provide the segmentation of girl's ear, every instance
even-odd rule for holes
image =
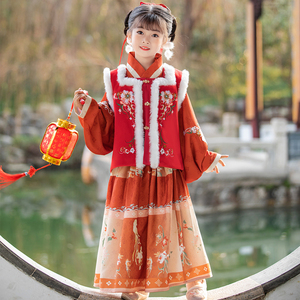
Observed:
[[[131,39],[131,33],[127,33],[127,43],[130,44],[131,44],[132,40]]]
[[[162,47],[164,47],[164,46],[168,41],[168,39],[165,35],[162,43]]]

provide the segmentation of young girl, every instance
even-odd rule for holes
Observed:
[[[101,292],[122,292],[122,299],[146,299],[149,292],[166,291],[171,286],[187,283],[187,299],[206,299],[206,286],[205,279],[212,276],[211,271],[186,183],[197,180],[205,172],[218,171],[217,162],[224,166],[222,158],[227,156],[207,151],[207,144],[196,119],[187,92],[189,72],[176,70],[171,66],[162,62],[162,48],[168,48],[175,37],[176,21],[168,8],[164,5],[142,3],[127,15],[125,22],[125,34],[128,42],[133,48],[128,57],[127,65],[121,65],[115,70],[104,69],[105,96],[99,104],[83,90],[77,90],[74,97],[75,109],[83,126],[86,145],[93,153],[104,155],[112,151],[111,174],[108,189],[94,283],[95,287],[99,287]]]

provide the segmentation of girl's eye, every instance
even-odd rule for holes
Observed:
[[[138,32],[137,30],[137,34],[143,34],[143,32],[139,30]]]
[[[154,37],[156,38],[160,36],[157,34],[153,34],[153,38]]]

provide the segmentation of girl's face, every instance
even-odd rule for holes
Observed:
[[[141,27],[137,27],[132,30],[128,35],[128,41],[132,46],[135,52],[135,58],[141,63],[146,60],[151,60],[153,61],[156,54],[161,52],[161,49],[166,41],[166,39],[164,35],[161,31],[157,30],[151,30],[145,29]]]

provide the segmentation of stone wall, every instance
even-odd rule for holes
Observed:
[[[269,207],[273,207],[296,206],[300,205],[300,185],[290,184],[287,178],[266,178],[264,179],[252,178],[237,180],[199,180],[189,184],[189,189],[193,204],[196,212],[200,214],[214,213],[237,209],[245,209]]]

